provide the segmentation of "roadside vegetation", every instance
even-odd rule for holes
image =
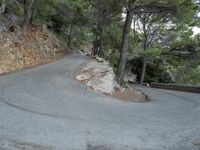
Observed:
[[[18,27],[23,28],[33,25],[43,29],[47,29],[55,34],[60,40],[64,41],[71,49],[86,52],[92,55],[98,55],[108,61],[113,68],[116,74],[116,81],[120,84],[124,84],[126,77],[132,76],[135,82],[142,84],[151,82],[166,83],[193,84],[200,85],[200,35],[193,32],[194,27],[200,27],[200,16],[199,12],[200,0],[0,0],[0,15],[5,17],[13,23],[7,27],[11,31],[18,30]],[[0,30],[3,30],[6,25],[2,25],[3,20],[0,20]]]

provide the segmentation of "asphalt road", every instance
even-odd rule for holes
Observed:
[[[88,59],[83,56],[73,55],[59,61],[22,72],[2,77],[0,77],[0,150],[200,150],[200,94],[187,93],[138,87],[152,98],[152,102],[142,104],[120,101],[100,94],[88,89],[84,86],[79,84],[74,78],[79,71],[81,67]]]

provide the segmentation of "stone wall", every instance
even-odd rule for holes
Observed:
[[[200,93],[200,86],[192,86],[184,85],[170,84],[153,83],[151,83],[151,87],[156,88],[164,89],[173,90],[188,92]]]

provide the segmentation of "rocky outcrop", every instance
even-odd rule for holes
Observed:
[[[98,62],[99,58],[98,60],[93,59],[88,63],[86,65],[81,71],[80,75],[79,75],[75,78],[82,83],[85,84],[91,88],[102,93],[112,95],[115,90],[115,79],[114,81],[115,76],[113,70],[108,64],[108,63],[104,61]]]
[[[51,61],[63,55],[66,51],[66,50],[62,44],[58,42],[47,34],[36,28],[31,26],[30,26],[25,29],[23,29],[23,30],[19,28],[13,32],[5,31],[0,33],[0,74],[11,72],[16,70],[20,70],[24,68],[33,66]]]
[[[131,86],[126,87],[128,88],[123,88],[118,85],[115,81],[115,75],[113,71],[112,67],[109,66],[108,62],[107,62],[103,59],[95,56],[87,63],[76,78],[79,82],[91,88],[96,91],[98,91],[104,94],[112,96],[117,99],[125,101],[138,102],[149,102],[149,100],[147,96],[142,93],[142,92],[135,89]],[[130,76],[130,74],[127,78],[127,82],[134,82],[135,80],[135,76]]]
[[[137,81],[137,76],[131,73],[127,72],[125,75],[124,80],[125,82],[130,83],[136,83]]]

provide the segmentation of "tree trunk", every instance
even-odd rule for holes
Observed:
[[[71,40],[73,29],[73,24],[70,24],[70,30],[68,40],[68,47],[71,47]]]
[[[126,62],[126,57],[128,48],[129,32],[131,27],[133,16],[133,12],[135,0],[131,0],[129,1],[129,5],[128,7],[126,19],[123,32],[122,45],[121,43],[120,57],[119,59],[117,72],[116,76],[116,80],[120,85],[122,81],[123,81],[125,72]]]
[[[100,35],[96,35],[95,38],[94,43],[93,41],[92,55],[93,56],[98,55],[102,48],[102,39]]]
[[[150,48],[151,41],[150,43],[149,41],[149,36],[150,36],[148,31],[147,31],[148,29],[146,28],[148,28],[146,23],[144,20],[143,24],[144,38],[144,43],[143,48],[144,52]],[[147,64],[148,62],[148,58],[147,56],[143,56],[142,67],[140,78],[139,84],[142,85],[143,85],[145,77]]]
[[[24,14],[23,23],[22,21],[22,26],[24,26],[29,23],[30,23],[31,18],[32,14],[32,8],[34,4],[36,1],[37,0],[31,0],[29,5],[27,7],[26,5],[26,1],[25,3]]]
[[[147,62],[148,60],[146,56],[143,56],[142,67],[140,78],[140,82],[139,80],[140,85],[143,85],[144,80],[146,71]],[[148,43],[147,45],[148,37],[146,34],[146,29],[144,33],[145,34],[144,45],[143,44],[144,47],[143,48],[145,52],[149,47]]]
[[[95,38],[93,44],[92,53],[93,57],[95,55],[99,55],[100,51],[101,53],[102,47],[103,33],[106,22],[107,13],[105,9],[100,5],[100,1],[97,1],[96,6],[97,4],[96,8],[97,6],[97,19],[96,17],[97,26],[95,30]]]
[[[0,14],[4,13],[6,5],[5,0],[3,0],[0,6]]]
[[[144,80],[145,76],[147,63],[147,59],[145,55],[143,58],[142,67],[142,69],[140,79],[140,83],[139,81],[140,85],[143,85]]]

